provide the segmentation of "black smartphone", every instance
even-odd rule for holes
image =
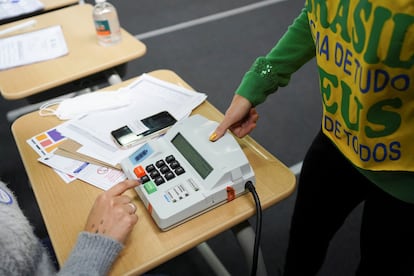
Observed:
[[[141,133],[137,133],[133,132],[131,128],[127,126],[124,126],[115,130],[111,131],[111,135],[113,139],[117,145],[123,148],[127,148],[139,143],[143,143],[147,140],[165,133],[177,120],[167,111],[162,111],[162,112],[155,114],[140,120],[141,122],[147,129]]]

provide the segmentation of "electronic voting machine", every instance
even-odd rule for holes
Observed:
[[[142,184],[135,188],[139,196],[156,223],[161,230],[167,230],[217,206],[232,200],[246,191],[245,186],[248,181],[255,183],[254,173],[244,153],[237,142],[231,134],[227,133],[220,139],[215,142],[209,141],[209,137],[218,126],[217,122],[211,121],[200,115],[193,115],[176,123],[163,137],[151,140],[142,146],[135,152],[121,162],[122,169],[129,179],[141,178]]]

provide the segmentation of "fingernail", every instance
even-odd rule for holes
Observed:
[[[217,137],[217,135],[215,132],[212,134],[211,135],[209,138],[210,141],[214,142]]]

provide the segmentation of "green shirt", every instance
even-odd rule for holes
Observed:
[[[377,4],[375,5],[365,0],[344,2],[352,4],[346,4],[342,1],[329,1],[329,8],[326,0],[315,3],[309,0],[306,6],[278,43],[266,56],[257,58],[251,68],[245,75],[236,93],[246,98],[255,106],[265,101],[267,96],[289,83],[290,76],[304,64],[316,56],[321,84],[321,94],[324,107],[324,116],[341,117],[346,117],[343,106],[354,112],[359,112],[358,105],[352,110],[349,106],[353,103],[340,102],[336,104],[333,100],[333,88],[341,82],[343,91],[348,91],[344,88],[348,87],[346,81],[347,69],[351,67],[351,61],[350,57],[354,56],[355,60],[358,55],[358,40],[354,37],[364,34],[358,27],[357,21],[371,14],[387,13],[390,9],[401,9],[412,4],[408,1],[401,0],[391,1],[390,7],[382,7]],[[387,160],[379,165],[366,162],[362,156],[350,157],[350,155],[357,153],[358,149],[352,152],[352,145],[348,144],[349,150],[334,139],[337,132],[332,132],[331,138],[326,128],[323,117],[322,124],[325,133],[364,176],[388,193],[405,202],[414,203],[414,172],[395,169],[394,164],[390,165],[393,160]],[[336,70],[332,60],[334,52],[328,46],[327,36],[323,36],[323,30],[331,36],[331,44],[338,40],[337,44],[348,39],[346,30],[350,23],[344,19],[348,10],[353,11],[354,29],[348,33],[353,35],[353,52],[349,51],[349,62]],[[414,165],[411,161],[414,155],[404,147],[395,149],[390,147],[390,157],[407,156],[406,163],[409,167]],[[350,140],[352,127],[356,127],[352,123],[355,119],[346,118],[339,123],[350,128],[340,139],[343,144],[346,139]],[[413,15],[395,13],[394,20],[400,20],[405,21],[401,25],[414,27]],[[404,134],[404,140],[414,141],[414,127],[399,126],[398,131]],[[389,121],[386,116],[394,114],[384,112],[389,106],[382,106],[374,117],[380,121]],[[402,75],[407,71],[407,79],[413,83],[413,68],[412,63],[398,72]],[[379,94],[358,91],[368,103],[375,101]],[[333,82],[326,85],[326,75],[338,79],[337,83]],[[408,40],[409,49],[413,49],[412,40]],[[335,17],[328,11],[330,7],[333,13],[340,16]],[[412,104],[411,97],[404,100]],[[412,108],[406,112],[413,114]],[[394,46],[392,50],[401,50]],[[378,62],[377,67],[384,65]],[[406,88],[412,92],[412,87]],[[371,25],[378,26],[378,22]],[[361,11],[357,15],[356,10]],[[350,89],[348,93],[354,92]],[[393,15],[393,10],[389,12]],[[409,115],[404,115],[409,119]]]

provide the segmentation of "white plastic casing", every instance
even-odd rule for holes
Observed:
[[[209,141],[209,137],[219,124],[199,115],[195,115],[178,122],[162,137],[149,141],[128,158],[124,159],[121,163],[122,168],[129,179],[137,179],[134,169],[139,166],[143,168],[151,164],[155,165],[158,160],[163,160],[172,154],[186,172],[160,185],[144,183],[137,187],[136,191],[160,229],[167,230],[191,218],[228,201],[245,192],[245,184],[250,181],[255,184],[255,175],[244,153],[237,142],[231,134],[227,133],[221,138],[215,142]],[[195,168],[188,159],[171,142],[177,135],[183,138],[197,151],[204,161],[196,157],[197,164],[201,164],[201,175]],[[210,171],[207,176],[205,174]]]

